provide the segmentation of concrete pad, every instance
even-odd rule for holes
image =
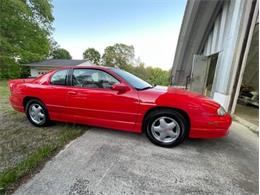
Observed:
[[[248,128],[255,133],[259,134],[259,108],[253,107],[254,106],[243,105],[238,103],[236,107],[236,110],[234,116],[233,114],[233,119],[237,120],[239,122],[243,125]]]
[[[147,140],[144,135],[94,128],[88,131],[82,136],[71,143],[62,151],[49,162],[45,166],[41,172],[36,175],[27,183],[21,186],[14,194],[38,194],[36,195],[59,194],[114,194],[191,194],[258,194],[258,137],[253,133],[243,126],[237,123],[233,123],[229,136],[220,139],[204,140],[187,140],[181,145],[172,149],[162,148],[154,145]]]
[[[259,108],[252,106],[242,104],[238,103],[237,103],[236,107],[235,114],[236,115],[241,118],[256,126],[260,125],[259,124]]]

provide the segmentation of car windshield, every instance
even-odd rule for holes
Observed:
[[[136,89],[139,90],[143,90],[147,89],[152,88],[152,85],[145,81],[130,73],[125,71],[118,68],[111,68],[113,71],[125,80],[132,86]]]

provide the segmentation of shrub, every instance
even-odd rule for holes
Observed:
[[[25,78],[29,76],[29,69],[28,67],[24,67],[17,63],[16,63],[14,59],[8,58],[1,58],[0,65],[0,79],[10,79],[21,78]]]

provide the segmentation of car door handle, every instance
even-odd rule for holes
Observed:
[[[68,91],[68,94],[71,95],[76,95],[78,93],[74,91]]]

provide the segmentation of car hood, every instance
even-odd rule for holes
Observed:
[[[184,104],[191,103],[198,104],[203,106],[210,107],[215,110],[215,109],[219,108],[220,105],[218,103],[211,99],[198,93],[170,86],[166,87],[167,86],[156,86],[154,87],[146,90],[140,91],[140,95],[141,99],[145,102],[149,102],[150,99],[156,103],[160,102],[160,104],[170,104],[175,101],[176,103],[176,100],[179,104],[182,103],[186,103]]]
[[[205,97],[200,94],[195,92],[193,92],[179,88],[174,87],[170,86],[166,87],[168,86],[156,86],[154,87],[150,89],[148,89],[152,92],[160,94],[166,93],[171,94],[179,95],[183,95],[191,97]]]

